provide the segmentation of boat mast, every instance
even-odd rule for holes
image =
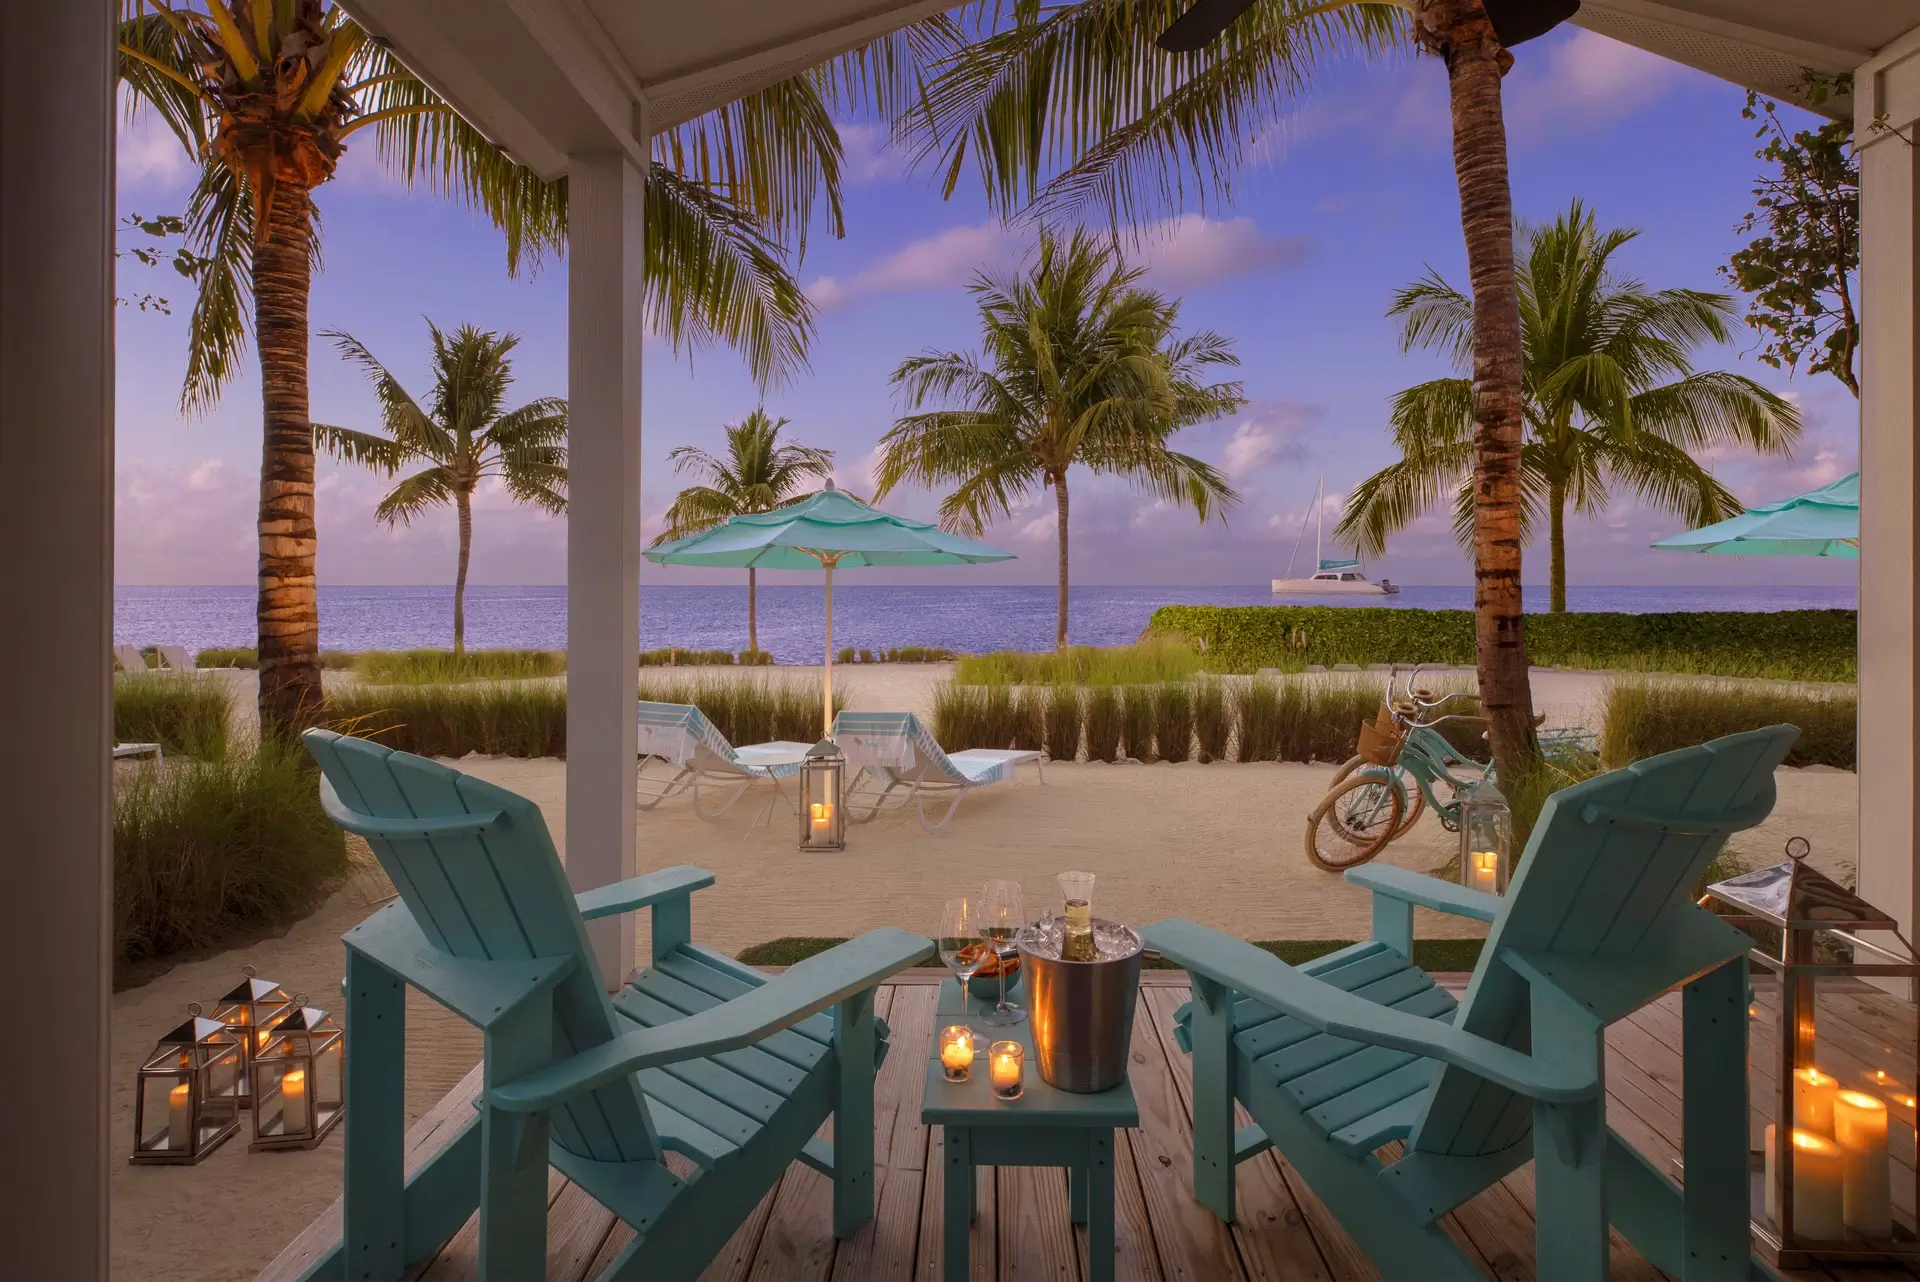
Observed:
[[[1322,566],[1322,531],[1324,508],[1324,473],[1322,473],[1317,484],[1315,500],[1316,532],[1316,559],[1315,574],[1319,572]]]
[[[1302,526],[1296,537],[1296,542],[1291,552],[1287,568],[1282,581],[1292,580],[1292,572],[1300,545],[1303,541],[1305,527],[1312,514],[1303,514]]]

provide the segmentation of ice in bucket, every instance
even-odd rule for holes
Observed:
[[[1095,874],[1082,872],[1065,872],[1057,878],[1064,900],[1064,923],[1060,954],[1063,959],[1073,961],[1095,961],[1099,955],[1094,936],[1091,903]]]

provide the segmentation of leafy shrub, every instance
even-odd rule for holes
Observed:
[[[678,647],[668,647],[639,652],[638,661],[641,667],[662,666],[731,666],[735,664],[735,657],[732,651],[713,649],[693,649]],[[770,655],[766,662],[771,662]]]
[[[1857,770],[1858,696],[1852,689],[1818,692],[1723,681],[1615,678],[1608,691],[1601,742],[1602,759],[1610,766],[1618,766],[1678,748],[1698,744],[1725,735],[1782,723],[1798,726],[1801,733],[1784,763],[1791,766],[1822,765]]]
[[[202,669],[256,669],[258,665],[257,650],[251,647],[211,647],[195,652],[195,667]]]
[[[215,679],[156,674],[123,674],[114,678],[114,736],[117,742],[160,743],[165,752],[204,758],[217,758],[225,754],[228,744],[231,701],[225,684]]]
[[[1235,688],[1232,714],[1236,730],[1234,760],[1244,762],[1277,760],[1281,733],[1281,699],[1279,683],[1267,678],[1256,678]]]
[[[1155,694],[1153,686],[1135,685],[1124,688],[1121,709],[1122,736],[1126,755],[1136,761],[1149,762],[1158,760],[1154,739],[1157,716]]]
[[[1085,698],[1086,753],[1089,761],[1116,762],[1119,757],[1124,718],[1118,688],[1108,685],[1095,687],[1088,691]]]
[[[471,650],[457,653],[450,649],[415,649],[398,651],[364,651],[351,659],[352,670],[367,684],[382,685],[531,679],[558,676],[566,671],[566,652],[517,649]]]
[[[1216,679],[1206,679],[1194,686],[1193,703],[1194,723],[1200,761],[1205,762],[1225,760],[1233,726],[1223,683]]]
[[[1525,623],[1530,659],[1537,664],[1802,680],[1851,681],[1857,678],[1857,615],[1851,610],[1802,610],[1773,612],[1607,613],[1529,614]],[[1427,663],[1472,664],[1475,656],[1473,612],[1378,608],[1274,606],[1270,607],[1165,606],[1155,611],[1142,642],[1185,642],[1216,670],[1246,672],[1267,666],[1296,670],[1308,664]]]
[[[213,945],[236,933],[294,919],[312,907],[347,866],[343,835],[321,812],[315,773],[300,748],[270,740],[251,752],[133,772],[117,782],[113,816],[115,958],[122,964]]]
[[[1062,650],[1038,652],[1004,651],[959,657],[954,679],[963,684],[1002,685],[1071,683],[1085,686],[1150,684],[1188,680],[1200,670],[1201,657],[1182,643],[1148,640],[1132,646],[1110,647],[1075,646]]]
[[[1191,756],[1194,727],[1194,704],[1192,687],[1185,683],[1168,683],[1158,687],[1154,695],[1156,745],[1160,758],[1170,762],[1183,762]]]
[[[1044,718],[1044,737],[1046,750],[1055,761],[1074,761],[1079,753],[1084,713],[1081,687],[1060,683],[1047,690]]]

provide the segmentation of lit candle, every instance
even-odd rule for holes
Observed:
[[[190,1109],[191,1091],[189,1082],[181,1082],[169,1091],[168,1150],[186,1151],[191,1147],[191,1116]]]
[[[968,1081],[974,1056],[974,1042],[972,1030],[964,1025],[948,1026],[941,1034],[941,1060],[946,1081],[958,1083]]]
[[[1498,853],[1493,851],[1474,851],[1471,855],[1472,888],[1494,893],[1497,888]]]
[[[1844,1191],[1847,1159],[1846,1150],[1830,1138],[1798,1129],[1793,1131],[1793,1233],[1804,1238],[1829,1241],[1844,1238]],[[1764,1171],[1766,1213],[1776,1225],[1780,1222],[1775,1168],[1776,1128],[1771,1124],[1766,1128]]]
[[[1023,1095],[1022,1076],[1024,1049],[1017,1041],[1000,1041],[992,1044],[989,1051],[991,1085],[996,1098],[1004,1100],[1018,1099]]]
[[[1838,1090],[1837,1079],[1810,1065],[1794,1071],[1794,1123],[1797,1128],[1830,1138],[1833,1134],[1833,1120],[1834,1100]]]
[[[1846,1152],[1846,1161],[1843,1185],[1843,1213],[1845,1226],[1869,1238],[1884,1239],[1892,1235],[1887,1105],[1881,1099],[1861,1092],[1843,1090],[1835,1097],[1833,1118],[1835,1140]]]
[[[284,1133],[304,1133],[308,1128],[308,1106],[305,1071],[301,1069],[291,1069],[281,1077],[282,1119]]]
[[[830,803],[816,802],[810,804],[810,826],[812,835],[816,837],[824,837],[829,835],[832,810]]]

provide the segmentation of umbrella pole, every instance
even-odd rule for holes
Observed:
[[[830,739],[833,716],[832,683],[832,671],[834,655],[833,640],[832,594],[833,568],[832,562],[824,562],[825,580],[825,645],[823,739]]]

